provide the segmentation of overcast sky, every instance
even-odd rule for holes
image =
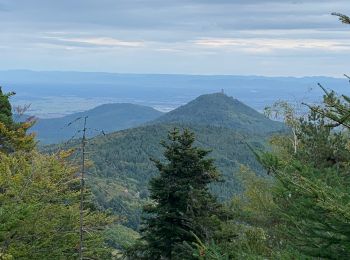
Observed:
[[[344,73],[350,73],[350,26],[342,25],[330,12],[341,12],[350,15],[350,0],[188,0],[0,0],[0,70],[15,69],[94,71],[144,73],[222,74],[303,76],[308,75],[323,75],[340,76]]]

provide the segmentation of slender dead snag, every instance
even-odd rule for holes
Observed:
[[[81,179],[80,202],[80,239],[79,252],[79,256],[80,260],[83,260],[83,231],[84,233],[83,226],[83,213],[84,207],[83,202],[84,198],[85,174],[85,156],[86,136],[86,130],[87,130],[86,126],[87,116],[85,116],[84,121],[83,133],[82,142],[82,162],[81,175]]]

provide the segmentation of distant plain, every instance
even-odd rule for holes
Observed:
[[[223,91],[228,95],[238,99],[258,111],[262,111],[264,107],[278,100],[284,100],[292,102],[299,102],[314,103],[320,101],[322,96],[322,90],[316,85],[320,83],[325,87],[342,93],[350,94],[350,87],[348,82],[345,78],[313,77],[296,78],[292,77],[278,77],[205,75],[127,74],[76,72],[39,72],[20,70],[16,71],[0,71],[0,78],[5,91],[14,91],[18,94],[11,99],[15,106],[31,105],[27,113],[42,118],[54,118],[91,109],[99,105],[109,103],[131,103],[149,106],[163,112],[167,112],[176,108],[203,94]]]

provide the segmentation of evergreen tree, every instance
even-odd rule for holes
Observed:
[[[78,170],[77,166],[67,160],[71,152],[62,152],[52,155],[43,155],[36,151],[26,152],[19,151],[10,154],[0,153],[0,259],[78,259],[79,231],[79,178],[76,174]],[[90,259],[108,259],[111,255],[112,249],[107,246],[103,232],[104,228],[116,220],[107,214],[95,210],[90,200],[89,191],[86,191],[85,197],[87,206],[84,211],[84,228],[87,234],[84,241],[84,255]]]
[[[6,125],[7,126],[11,126],[14,124],[12,118],[12,108],[9,99],[10,96],[14,95],[13,91],[12,93],[4,94],[2,91],[1,85],[0,88],[0,122]]]
[[[283,142],[283,138],[287,140],[288,136],[280,138],[280,142],[275,142],[275,150],[259,156],[261,162],[276,178],[277,182],[273,192],[273,201],[277,206],[280,224],[280,233],[286,237],[286,242],[301,252],[309,256],[331,259],[349,259],[350,255],[350,219],[349,166],[350,156],[348,134],[348,130],[335,129],[331,127],[325,113],[318,113],[315,109],[310,111],[308,118],[300,120],[299,148],[295,154],[287,141]],[[345,105],[341,101],[339,104]]]
[[[224,215],[222,207],[211,194],[208,186],[210,183],[218,181],[220,176],[213,164],[213,160],[204,158],[210,152],[193,146],[195,139],[194,134],[187,130],[181,134],[175,129],[169,133],[169,143],[163,142],[162,144],[165,148],[165,157],[168,162],[155,161],[160,174],[151,180],[150,185],[150,197],[154,203],[144,208],[146,215],[141,231],[142,237],[138,247],[134,250],[133,259],[137,258],[146,259],[194,259],[193,252],[194,242],[197,242],[197,237],[202,241],[208,241],[214,237],[216,232],[220,226],[220,217]]]
[[[288,145],[288,136],[282,137],[276,142],[274,151],[257,156],[267,170],[276,177],[277,183],[273,193],[273,199],[277,206],[282,224],[281,231],[287,238],[286,242],[307,255],[329,259],[350,259],[350,192],[349,188],[350,180],[349,170],[350,164],[349,134],[350,126],[350,97],[345,95],[338,96],[334,91],[328,91],[319,84],[325,94],[321,105],[309,105],[310,111],[308,118],[300,120],[300,129],[298,136],[300,149],[293,153]],[[350,24],[350,18],[344,14],[334,13],[344,24]]]
[[[3,94],[0,88],[0,259],[74,259],[78,258],[79,232],[79,212],[80,200],[79,167],[68,159],[73,151],[59,152],[52,155],[42,154],[35,149],[35,140],[33,135],[28,135],[26,132],[33,122],[17,123],[12,120],[12,108],[8,98],[13,94]],[[84,230],[87,234],[84,238],[84,257],[91,259],[110,259],[112,255],[112,249],[107,245],[104,228],[115,222],[116,218],[110,216],[109,214],[97,211],[91,200],[90,191],[85,189]]]
[[[27,151],[31,150],[35,147],[34,134],[27,135],[27,130],[33,125],[34,121],[31,121],[19,123],[14,122],[12,116],[12,107],[10,103],[9,98],[14,94],[13,92],[6,94],[3,93],[0,86],[0,151],[4,152],[9,153],[20,150]]]

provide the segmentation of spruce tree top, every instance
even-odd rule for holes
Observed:
[[[8,127],[13,125],[12,113],[12,109],[11,105],[9,101],[9,97],[15,94],[12,92],[7,94],[3,94],[1,85],[0,87],[0,122],[4,124]]]
[[[213,160],[206,158],[209,151],[194,146],[195,138],[194,134],[188,130],[184,130],[181,134],[177,128],[169,132],[168,141],[161,144],[165,147],[164,157],[166,161],[153,160],[156,164],[160,174],[150,181],[150,189],[152,204],[144,208],[145,215],[141,231],[143,246],[135,249],[136,259],[193,259],[193,243],[197,241],[196,237],[204,241],[208,241],[213,238],[220,225],[220,218],[223,212],[222,207],[216,200],[214,196],[210,193],[208,185],[213,182],[218,181],[220,176],[213,163]]]
[[[18,123],[14,122],[12,116],[12,107],[9,101],[9,97],[16,93],[12,92],[4,94],[0,86],[0,152],[11,153],[18,150],[29,151],[35,147],[36,143],[34,138],[34,134],[27,134],[27,130],[36,122],[34,120]]]
[[[181,135],[176,128],[169,132],[168,137],[169,142],[168,143],[164,141],[161,143],[165,150],[164,155],[168,162],[167,164],[153,159],[161,175],[157,178],[154,178],[151,182],[151,191],[155,191],[151,194],[151,199],[158,200],[163,198],[162,194],[157,194],[159,181],[163,180],[167,181],[168,188],[167,192],[175,192],[174,196],[180,192],[184,186],[189,189],[202,189],[206,190],[208,189],[207,185],[211,183],[219,180],[219,174],[213,164],[213,160],[204,158],[210,153],[210,151],[193,146],[195,141],[195,135],[186,128]]]

